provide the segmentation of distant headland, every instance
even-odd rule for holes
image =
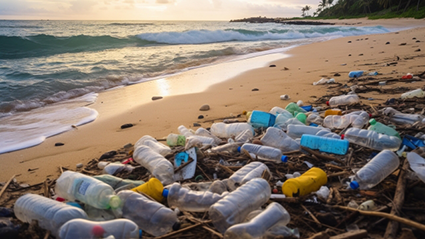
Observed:
[[[257,23],[276,23],[292,25],[334,25],[335,23],[326,22],[314,21],[309,20],[307,21],[294,20],[282,18],[270,18],[264,17],[258,16],[260,17],[254,17],[239,19],[230,20],[230,22],[238,22]]]

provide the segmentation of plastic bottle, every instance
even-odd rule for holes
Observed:
[[[425,97],[425,92],[421,89],[420,88],[418,89],[404,93],[401,95],[401,99],[414,98],[414,97],[421,98]]]
[[[167,198],[168,204],[171,208],[173,206],[178,208],[182,211],[199,212],[204,212],[208,210],[210,206],[217,202],[218,200],[223,199],[221,195],[207,191],[202,192],[190,190],[181,186],[179,183],[173,183],[169,189]]]
[[[378,154],[357,172],[349,186],[353,189],[363,189],[361,190],[371,189],[382,181],[394,171],[399,167],[400,161],[398,156],[394,153],[389,150],[383,150]]]
[[[329,81],[327,79],[323,78],[322,77],[319,81],[315,82],[313,82],[313,85],[320,85],[325,84]]]
[[[30,223],[34,220],[38,220],[38,225],[42,228],[48,230],[55,236],[57,236],[59,228],[68,221],[74,219],[78,218],[82,218],[86,219],[87,217],[86,213],[81,209],[38,195],[34,194],[25,194],[17,199],[14,205],[14,211],[15,215],[20,221]]]
[[[145,183],[144,181],[140,180],[134,180],[124,179],[107,174],[103,174],[101,175],[97,175],[93,176],[94,178],[103,182],[111,186],[114,190],[121,187],[128,185],[131,185],[132,187],[136,187]]]
[[[167,185],[174,182],[174,168],[170,161],[164,158],[163,156],[149,148],[148,146],[142,145],[134,150],[133,157],[135,161],[147,169],[153,176],[157,178],[161,181],[163,185]]]
[[[255,110],[253,110],[247,122],[251,124],[253,128],[266,128],[274,125],[276,117],[275,115],[266,112]]]
[[[234,191],[230,193],[210,207],[209,212],[210,219],[215,227],[219,232],[223,233],[232,225],[242,222],[250,212],[258,208],[270,199],[271,191],[269,184],[266,180],[260,178],[256,178],[251,180]]]
[[[424,116],[417,114],[405,114],[400,112],[396,110],[391,107],[387,107],[383,109],[383,114],[390,117],[390,120],[396,123],[401,124],[414,124],[414,123],[422,120],[423,118],[424,120]]]
[[[213,123],[210,130],[212,134],[218,137],[225,138],[235,137],[236,136],[242,132],[248,129],[254,134],[254,130],[250,124],[246,123],[237,123],[227,124],[220,122],[218,123]]]
[[[348,75],[350,79],[351,78],[357,78],[363,75],[364,71],[350,71]]]
[[[267,170],[270,174],[269,168],[263,163],[256,161],[257,162],[252,162],[244,166],[231,175],[228,180],[227,183],[228,188],[232,191],[236,189],[238,187],[255,178],[260,178],[265,170]]]
[[[173,230],[178,230],[180,226],[176,213],[170,209],[159,203],[151,200],[142,195],[132,191],[124,190],[117,194],[120,198],[122,202],[120,209],[122,210],[122,216],[134,222],[138,225],[140,229],[154,236],[160,236],[168,233]]]
[[[108,174],[113,175],[120,172],[131,172],[134,168],[134,167],[128,164],[123,164],[119,162],[115,162],[117,163],[110,163],[103,168],[103,173],[104,173]]]
[[[266,160],[271,160],[277,163],[283,162],[287,162],[287,156],[282,155],[282,151],[279,149],[268,146],[255,144],[247,143],[246,143],[241,146],[238,150],[240,153],[243,149],[244,150],[248,151],[250,153],[255,154],[258,158]]]
[[[296,103],[292,102],[288,104],[285,109],[293,115],[294,115],[295,110],[296,111],[299,112],[306,113],[306,112],[303,108],[299,107]]]
[[[357,128],[363,128],[367,123],[369,119],[369,117],[364,117],[361,115],[353,115],[355,114],[349,115],[350,114],[341,116],[337,115],[330,115],[325,118],[323,122],[323,126],[332,129],[343,129],[347,127],[351,124],[352,127]]]
[[[135,143],[134,148],[136,148],[142,145],[145,145],[149,147],[156,152],[164,156],[170,153],[171,153],[171,149],[167,146],[159,142],[154,138],[148,135],[146,135],[142,137]]]
[[[321,186],[325,185],[327,182],[327,176],[325,172],[321,169],[316,167],[313,167],[307,171],[299,177],[289,179],[284,182],[282,186],[282,193],[289,197],[294,197],[303,196],[315,191],[319,190]]]
[[[366,130],[355,128],[349,128],[345,133],[344,138],[351,143],[357,144],[365,147],[370,148],[381,151],[382,150],[387,149],[395,151],[399,149],[402,141],[398,138],[394,136],[390,136],[378,133],[374,131]]]
[[[288,111],[288,114],[284,113],[285,114],[278,114],[275,121],[275,125],[279,125],[284,123],[288,120],[292,118],[294,118],[294,116],[290,113]]]
[[[324,130],[324,128],[315,127],[311,126],[299,125],[288,125],[287,130],[287,135],[294,139],[301,138],[301,136],[305,134],[314,135],[318,132],[322,130]]]
[[[254,136],[253,131],[251,129],[247,129],[245,130],[240,133],[235,137],[235,141],[239,143],[245,143],[251,140]]]
[[[344,95],[333,97],[327,102],[325,103],[331,107],[335,107],[339,105],[345,105],[352,104],[360,102],[360,98],[355,94],[350,94],[348,95]]]
[[[267,230],[271,228],[277,224],[288,224],[290,220],[290,216],[288,212],[279,203],[273,202],[267,206],[267,208],[248,222],[238,224],[234,225],[227,229],[224,235],[224,238],[234,239],[243,238],[260,238],[265,235]]]
[[[410,152],[408,153],[407,154],[407,159],[410,165],[410,167],[416,174],[418,178],[424,182],[425,182],[425,169],[424,171],[425,165],[425,159],[418,154],[422,152],[415,153],[417,152]],[[422,147],[420,151],[422,151],[423,153]]]
[[[300,149],[300,145],[294,140],[286,134],[286,133],[279,129],[274,127],[269,127],[264,135],[260,140],[264,145],[280,149],[283,153],[288,152],[295,151]]]
[[[317,149],[322,152],[344,155],[347,153],[349,145],[349,141],[345,140],[331,138],[320,136],[304,134],[301,138],[300,144],[305,147],[307,147],[313,149]]]
[[[186,137],[185,136],[171,133],[171,134],[168,135],[166,141],[168,146],[169,145],[170,147],[177,146],[185,146],[186,141]]]
[[[214,139],[215,144],[219,144],[223,141],[221,139],[214,135],[209,131],[201,127],[199,128],[195,131],[195,135],[209,137]]]
[[[243,144],[241,143],[229,143],[222,145],[211,148],[211,152],[216,153],[223,152],[230,153],[234,153],[238,152],[238,148]]]
[[[374,131],[379,133],[384,134],[391,136],[395,136],[401,139],[401,138],[398,132],[393,128],[379,122],[378,122],[374,119],[370,119],[369,121],[370,125],[368,128],[368,130]]]
[[[119,198],[115,194],[113,188],[107,184],[92,177],[76,172],[66,171],[57,179],[55,191],[59,197],[65,198],[71,201],[79,200],[80,201],[100,209],[117,208],[120,202]]]
[[[342,115],[342,110],[338,109],[329,109],[325,111],[324,117],[328,116],[329,115]]]
[[[276,106],[272,108],[269,112],[270,113],[276,115],[276,116],[280,114],[286,115],[290,117],[293,117],[292,113],[291,113],[288,111],[282,108]]]
[[[227,183],[228,179],[224,179],[226,180],[217,180],[212,183],[208,189],[208,191],[212,192],[213,193],[221,195],[225,192],[227,192]]]
[[[301,112],[294,112],[295,116],[295,118],[296,118],[301,122],[304,124],[306,124],[307,117],[306,114],[305,114]]]
[[[83,204],[82,207],[86,213],[88,217],[89,220],[94,221],[106,221],[116,219],[116,215],[113,212],[113,210],[107,209],[99,209],[91,206],[87,204]],[[80,206],[78,203],[78,206],[74,204],[69,204],[73,206],[75,205],[76,207]],[[69,202],[66,204],[73,203],[77,203],[75,202]]]
[[[73,219],[64,224],[60,229],[59,233],[59,237],[62,239],[90,238],[104,238],[108,236],[112,236],[117,239],[132,239],[139,238],[140,234],[138,226],[133,222],[129,220],[125,219],[118,219],[102,222],[95,222],[83,219]]]
[[[312,123],[319,125],[322,125],[323,121],[323,119],[319,114],[315,113],[310,113],[307,118],[306,120],[306,124],[309,125]]]
[[[180,125],[178,128],[179,134],[185,136],[187,139],[187,137],[195,135],[195,133],[191,130],[190,130],[183,125]]]
[[[325,129],[325,128],[321,130],[316,133],[315,135],[318,136],[329,138],[337,139],[341,139],[341,136],[337,134],[332,132],[327,129]]]
[[[162,184],[159,180],[155,178],[151,178],[149,181],[137,187],[132,188],[131,191],[137,192],[139,193],[143,193],[147,195],[148,195],[154,199],[159,202],[162,202],[164,198],[164,193],[166,196],[167,192],[164,192],[164,188]]]
[[[286,130],[288,125],[295,124],[302,125],[306,125],[300,121],[296,118],[291,118],[289,119],[284,119],[282,120],[280,119],[276,121],[274,127],[276,127],[283,130]],[[280,115],[279,114],[277,118],[279,118]]]
[[[186,138],[186,140],[185,149],[187,150],[193,147],[201,147],[209,145],[214,146],[216,145],[214,138],[204,136],[194,135]]]

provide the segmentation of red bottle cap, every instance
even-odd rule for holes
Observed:
[[[93,236],[98,237],[103,237],[103,235],[105,232],[103,228],[104,227],[102,227],[99,225],[95,225],[92,229]]]
[[[326,105],[329,106],[329,101],[326,101]]]
[[[56,200],[56,201],[63,202],[65,201],[65,199],[61,197],[57,197]]]
[[[277,192],[279,191],[275,188],[271,191],[275,194],[279,193]]]
[[[369,112],[369,118],[373,117],[372,116],[371,112],[370,114]]]
[[[345,138],[345,134],[342,134],[341,137],[341,139],[344,139]]]

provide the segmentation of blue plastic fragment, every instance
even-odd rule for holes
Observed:
[[[188,153],[184,152],[181,152],[177,154],[174,159],[174,162],[177,168],[178,167],[181,165],[182,161],[187,162],[189,157]]]

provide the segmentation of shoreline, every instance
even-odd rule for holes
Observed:
[[[346,37],[301,46],[291,49],[287,53],[292,57],[281,59],[276,59],[269,63],[277,66],[273,68],[266,66],[246,71],[196,93],[189,93],[193,86],[210,66],[191,70],[169,78],[174,80],[175,87],[188,90],[188,92],[173,96],[165,96],[162,100],[152,101],[151,97],[157,95],[153,92],[143,95],[132,87],[124,87],[117,90],[102,92],[96,102],[91,107],[99,111],[99,116],[94,122],[81,126],[74,130],[46,139],[41,145],[0,155],[3,168],[0,181],[7,181],[12,174],[20,174],[16,179],[21,183],[35,184],[44,181],[46,177],[55,177],[59,175],[59,165],[73,169],[77,163],[86,163],[108,151],[118,149],[128,143],[134,144],[142,135],[150,135],[156,138],[166,137],[170,133],[176,133],[179,125],[193,128],[193,123],[199,123],[205,128],[212,124],[208,120],[240,114],[244,110],[260,110],[267,111],[274,106],[284,107],[291,101],[303,100],[306,104],[311,101],[328,93],[327,86],[312,86],[313,82],[318,81],[322,77],[335,78],[336,82],[346,83],[348,71],[359,70],[377,71],[383,74],[382,77],[400,77],[408,72],[419,73],[420,64],[408,59],[395,66],[383,66],[384,63],[393,61],[396,55],[403,59],[412,56],[423,57],[420,51],[415,53],[415,49],[425,49],[425,28],[406,30],[397,34],[396,32],[376,35]],[[147,91],[154,88],[160,79],[139,84],[138,88]],[[373,93],[362,94],[362,96],[375,98],[370,104],[379,104],[386,100]],[[215,69],[217,77],[221,77],[220,71],[225,71],[230,63],[226,62]],[[210,111],[198,111],[203,104],[210,104]],[[136,124],[131,128],[120,130],[120,126],[127,123]],[[283,94],[287,94],[292,98],[288,101],[283,101],[278,98]],[[422,81],[407,85],[412,88],[424,85]],[[409,20],[425,26],[425,20]],[[64,146],[54,147],[55,142],[64,142]],[[421,42],[412,44],[412,37],[418,38]],[[396,27],[400,24],[406,24],[405,21],[393,23]],[[129,96],[121,100],[116,100],[121,95]],[[198,121],[198,115],[204,115],[204,119]],[[341,77],[333,77],[334,73],[339,73]],[[403,41],[409,44],[403,46],[399,46]],[[385,45],[388,40],[395,43]],[[260,91],[251,91],[256,87]],[[149,104],[137,102],[143,100]],[[40,168],[33,171],[27,171],[34,168]],[[184,83],[182,78],[189,79]],[[394,97],[400,97],[397,93]]]

